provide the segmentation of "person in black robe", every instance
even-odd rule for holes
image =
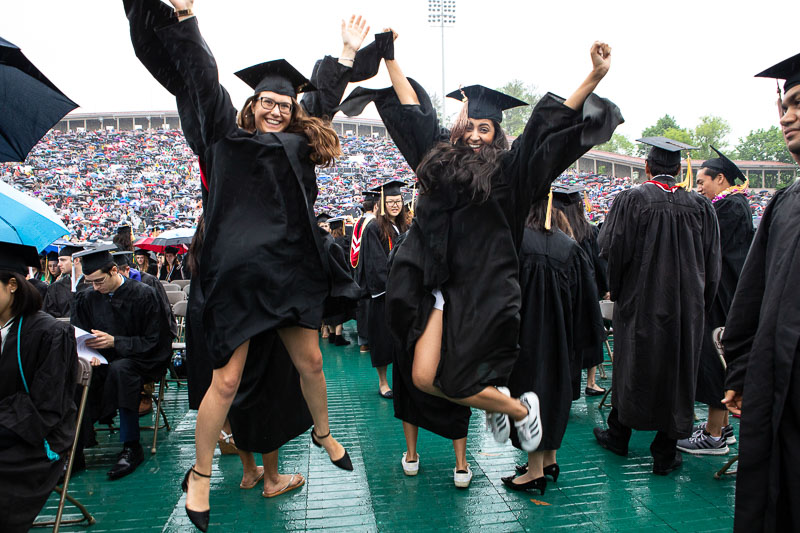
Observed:
[[[800,431],[800,256],[800,183],[796,182],[777,191],[765,210],[745,262],[727,318],[723,342],[727,364],[725,403],[730,412],[740,414],[739,457],[735,500],[734,533],[800,531]],[[796,163],[800,160],[800,54],[763,71],[759,76],[785,79],[780,121],[787,147]]]
[[[526,103],[480,86],[471,86],[450,96],[469,99],[453,132],[441,128],[427,94],[415,81],[405,78],[396,60],[385,60],[394,88],[378,90],[355,89],[340,107],[347,115],[357,114],[373,100],[391,136],[419,179],[420,191],[414,221],[402,246],[397,251],[387,284],[386,312],[397,345],[395,368],[411,370],[407,384],[460,405],[453,408],[472,406],[486,410],[497,441],[508,440],[510,414],[523,430],[524,448],[534,450],[540,436],[535,394],[524,395],[523,402],[508,397],[495,386],[505,386],[518,353],[520,293],[517,251],[521,242],[524,224],[532,202],[546,195],[554,178],[588,150],[609,137],[622,118],[616,105],[591,94],[610,66],[610,48],[601,42],[592,45],[593,72],[567,101],[549,93],[536,106],[524,132],[509,149],[500,125],[503,110]],[[440,434],[453,434],[454,426],[464,425],[464,415],[457,412],[399,413]]]
[[[552,228],[548,227],[548,199],[543,199],[532,206],[519,255],[522,302],[520,313],[520,353],[510,377],[508,387],[512,396],[518,396],[527,391],[534,391],[540,399],[542,440],[537,451],[528,452],[528,463],[520,467],[521,475],[501,478],[507,487],[520,491],[537,489],[544,495],[547,474],[556,482],[559,472],[556,455],[566,430],[572,401],[580,397],[581,354],[584,348],[597,343],[604,333],[593,270],[583,248],[567,233],[572,231],[564,214],[554,206],[551,214]],[[511,438],[513,446],[521,448],[516,432],[512,427]]]
[[[94,289],[76,293],[71,318],[72,325],[94,334],[95,338],[87,341],[87,346],[96,349],[107,359],[109,364],[97,367],[92,380],[92,388],[100,394],[99,403],[92,406],[93,420],[109,417],[119,410],[120,441],[124,444],[117,462],[108,473],[110,480],[118,479],[131,473],[145,460],[139,438],[138,408],[143,384],[160,378],[168,362],[171,339],[162,335],[167,319],[161,315],[161,303],[155,291],[148,286],[122,276],[110,253],[114,246],[107,245],[75,254],[82,262],[86,282],[92,284]]]
[[[326,297],[350,292],[357,296],[358,288],[352,281],[334,277],[313,220],[313,206],[317,192],[314,165],[330,163],[339,152],[337,134],[321,120],[307,116],[308,107],[327,108],[326,91],[302,107],[296,100],[297,94],[315,88],[284,59],[261,64],[237,73],[254,91],[239,114],[245,127],[239,127],[228,93],[219,85],[216,63],[200,33],[189,2],[171,1],[177,12],[164,27],[140,33],[144,26],[132,23],[132,40],[138,56],[160,82],[176,95],[188,143],[199,157],[204,185],[203,197],[205,225],[204,242],[189,302],[189,321],[200,318],[201,322],[192,328],[187,343],[199,333],[206,357],[212,362],[215,376],[200,406],[196,433],[197,463],[185,476],[183,488],[188,491],[186,510],[193,523],[204,531],[209,521],[207,484],[196,485],[208,478],[214,447],[229,407],[234,398],[248,352],[249,340],[262,332],[277,331],[298,371],[316,424],[311,439],[325,448],[335,466],[351,470],[353,466],[345,449],[329,433],[325,382],[317,336]],[[353,57],[343,57],[338,62],[327,58],[316,66],[314,71],[348,69]],[[335,82],[343,92],[348,80],[340,75]],[[365,35],[364,31],[353,48],[357,50]],[[160,49],[164,53],[147,54],[147,49]],[[153,34],[160,43],[154,45]]]
[[[573,237],[585,252],[590,264],[598,291],[596,304],[599,311],[599,300],[607,299],[608,287],[606,269],[606,261],[600,257],[600,251],[597,239],[600,229],[586,220],[583,194],[585,189],[581,186],[555,186],[553,190],[553,205],[563,211],[571,228]],[[587,370],[587,385],[583,393],[587,396],[602,396],[606,390],[596,384],[596,374],[597,366],[603,363],[605,334],[597,343],[582,350],[580,361],[581,368]]]
[[[649,449],[654,459],[653,474],[665,475],[682,465],[682,456],[676,449],[677,440],[691,436],[694,416],[694,398],[700,351],[705,330],[704,317],[715,296],[720,273],[719,232],[713,206],[707,199],[676,184],[675,177],[681,170],[680,150],[692,147],[657,136],[639,140],[653,146],[646,160],[647,183],[619,193],[615,198],[600,233],[601,254],[607,258],[611,300],[615,301],[613,323],[615,343],[612,386],[612,408],[608,418],[608,429],[594,428],[594,434],[600,445],[619,455],[626,456],[632,429],[658,432]]]
[[[182,267],[177,255],[179,251],[178,247],[168,246],[164,248],[165,261],[161,268],[160,267],[158,278],[161,280],[170,282],[176,280],[183,280]]]
[[[140,249],[136,249],[134,252],[135,268],[141,272],[145,272],[151,275],[155,276],[157,270],[157,266],[150,262],[150,253],[146,250]]]
[[[374,222],[377,214],[379,195],[372,191],[364,191],[364,197],[362,206],[363,214],[354,224],[350,244],[350,263],[354,271],[354,278],[357,284],[362,288],[363,296],[358,302],[356,319],[357,323],[358,340],[360,348],[360,352],[364,353],[370,351],[369,344],[369,306],[370,298],[368,292],[364,290],[366,286],[365,275],[365,269],[361,260],[361,253],[363,234],[364,229],[372,222]]]
[[[751,209],[746,194],[746,185],[736,185],[737,179],[746,182],[746,177],[734,163],[712,146],[719,156],[705,161],[697,176],[697,191],[712,202],[718,219],[720,238],[721,260],[721,272],[719,286],[706,320],[706,328],[701,349],[695,401],[708,405],[708,421],[695,427],[691,436],[678,441],[677,447],[680,451],[698,455],[723,455],[729,452],[728,444],[736,443],[733,428],[728,419],[728,412],[723,404],[725,371],[713,341],[713,330],[724,326],[742,269],[754,235]]]
[[[368,314],[370,318],[368,336],[370,340],[370,355],[373,368],[377,371],[379,379],[379,393],[382,398],[393,399],[393,393],[387,381],[387,370],[393,359],[394,346],[386,315],[386,296],[388,272],[388,256],[396,244],[398,237],[407,231],[407,209],[404,205],[401,188],[407,184],[398,180],[391,180],[373,189],[380,194],[378,216],[363,229],[359,262],[363,263],[365,288],[369,295]]]
[[[44,298],[43,310],[57,318],[70,317],[72,304],[76,292],[86,290],[92,287],[83,281],[83,275],[80,260],[73,261],[72,255],[83,250],[83,247],[66,245],[59,250],[59,267],[62,273],[58,281],[50,285]],[[73,279],[77,279],[77,282],[73,285]]]
[[[25,279],[28,265],[39,262],[35,247],[0,242],[0,531],[7,533],[27,533],[57,483],[74,437],[76,410],[73,399],[77,363],[76,342],[73,328],[41,311],[41,296]]]
[[[353,272],[349,264],[349,250],[350,240],[345,233],[344,217],[332,217],[327,221],[331,233],[322,235],[327,256],[331,258],[330,264],[332,268],[336,268],[341,275],[352,277]],[[354,317],[355,313],[356,301],[345,298],[328,298],[325,305],[324,322],[332,329],[327,341],[338,346],[347,346],[351,343],[343,337],[343,324]]]
[[[49,286],[44,282],[39,279],[33,277],[28,279],[29,283],[34,286],[39,293],[43,301],[45,299],[50,286]]]

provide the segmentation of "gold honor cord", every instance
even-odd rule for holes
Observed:
[[[545,222],[544,226],[546,231],[550,231],[551,227],[552,208],[553,196],[553,190],[551,186],[548,196],[547,210]]]

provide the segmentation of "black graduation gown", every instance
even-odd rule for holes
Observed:
[[[42,281],[35,278],[32,278],[28,280],[37,290],[42,298],[43,302],[46,297],[49,287],[46,283]]]
[[[236,347],[260,332],[295,326],[317,329],[321,324],[324,301],[329,292],[330,270],[313,216],[313,206],[317,193],[316,179],[307,139],[304,135],[288,133],[250,133],[235,126],[236,111],[227,93],[219,84],[216,63],[200,34],[196,17],[155,30],[182,80],[187,93],[178,109],[192,104],[196,123],[183,125],[191,147],[200,157],[208,189],[204,204],[205,238],[192,293],[200,286],[205,302],[202,312],[202,329],[208,354],[217,368],[225,365]]]
[[[353,274],[346,251],[341,244],[345,244],[346,237],[334,238],[326,231],[319,227],[320,237],[323,242],[324,253],[327,258],[330,269],[331,277],[337,281],[332,284],[331,292],[325,300],[323,317],[327,325],[339,325],[353,318],[355,314],[356,304],[362,292],[353,280]]]
[[[650,182],[618,194],[602,227],[599,238],[601,253],[608,261],[608,275],[611,298],[615,303],[613,319],[614,349],[612,405],[618,410],[620,423],[633,429],[663,431],[672,439],[688,438],[693,426],[694,398],[700,350],[705,329],[704,317],[715,296],[720,270],[719,235],[716,218],[711,202],[697,194],[680,189],[668,193]],[[673,177],[659,176],[657,180],[669,186],[676,185]]]
[[[143,283],[123,277],[124,281],[112,296],[91,290],[76,293],[71,319],[73,325],[87,331],[94,329],[106,332],[114,337],[114,348],[97,350],[109,361],[109,365],[96,366],[91,387],[102,387],[102,404],[93,413],[100,418],[114,413],[117,408],[138,409],[143,377],[149,381],[156,379],[167,364],[169,353],[164,350],[165,342],[162,334],[166,320],[161,313],[161,303],[155,291]],[[109,370],[112,365],[116,370]]]
[[[372,367],[382,367],[392,363],[394,347],[392,336],[386,316],[386,285],[388,274],[388,256],[394,246],[398,233],[393,229],[393,237],[392,242],[384,242],[381,238],[380,227],[376,219],[366,226],[362,232],[361,249],[358,263],[363,264],[363,276],[366,290],[369,296],[368,305],[368,334]]]
[[[720,238],[721,260],[721,274],[717,292],[708,315],[706,332],[703,338],[696,391],[696,401],[724,410],[725,406],[720,402],[724,395],[724,370],[713,342],[712,334],[714,329],[725,325],[729,308],[733,299],[739,277],[755,232],[752,221],[752,212],[745,194],[732,194],[713,203],[718,218]]]
[[[765,211],[746,259],[728,315],[723,339],[728,367],[725,388],[742,392],[744,406],[741,419],[734,527],[735,532],[800,531],[800,518],[798,514],[800,465],[800,326],[800,187],[797,182],[785,189],[777,191]]]
[[[56,282],[50,285],[47,290],[47,294],[44,299],[43,310],[54,317],[58,318],[69,317],[71,314],[71,307],[74,300],[75,293],[72,292],[71,281],[71,275],[64,275]],[[76,292],[89,289],[91,286],[83,281],[82,275],[76,287]]]
[[[524,132],[501,157],[499,170],[493,179],[491,196],[481,205],[474,204],[469,194],[459,193],[452,185],[439,184],[435,193],[419,195],[415,218],[403,244],[399,247],[387,282],[386,313],[396,342],[395,379],[399,368],[406,386],[411,386],[410,374],[415,345],[429,319],[434,303],[433,289],[441,289],[445,300],[441,362],[434,382],[446,394],[457,399],[470,396],[490,385],[505,385],[518,354],[520,296],[517,253],[530,204],[546,194],[553,179],[594,145],[605,142],[623,119],[615,104],[591,94],[580,112],[568,108],[559,97],[549,93],[537,104]],[[410,78],[421,105],[401,105],[392,88],[380,90],[356,89],[340,107],[348,114],[358,113],[368,102],[374,101],[389,133],[413,170],[437,142],[449,140],[449,132],[440,126],[426,91]],[[412,398],[399,402],[395,392],[395,415],[444,436],[460,433],[470,411],[451,403],[449,407],[418,406],[429,413],[409,412],[416,409]]]
[[[27,532],[55,486],[62,471],[66,452],[70,449],[75,430],[76,408],[73,400],[77,362],[76,343],[73,328],[41,311],[23,318],[20,351],[23,369],[30,393],[26,393],[20,375],[17,356],[17,338],[18,318],[13,322],[0,357],[0,532]],[[44,438],[61,459],[50,463],[44,447]]]
[[[559,230],[548,233],[525,229],[520,254],[520,282],[522,294],[520,337],[520,354],[514,366],[508,385],[513,398],[531,390],[538,395],[541,409],[542,440],[539,450],[554,450],[560,447],[567,425],[572,400],[580,397],[581,354],[583,349],[598,342],[604,334],[602,319],[596,297],[597,291],[593,273],[587,256],[575,241]],[[519,448],[516,431],[512,429],[512,443]]]
[[[364,215],[357,220],[354,226],[351,238],[350,251],[351,265],[354,270],[354,278],[357,283],[362,289],[362,298],[358,301],[357,308],[357,326],[358,336],[368,341],[369,337],[369,310],[370,298],[366,291],[365,270],[363,261],[361,261],[361,248],[363,240],[363,232],[365,225],[375,223],[375,217],[371,215]]]
[[[595,224],[590,224],[591,228],[591,234],[579,243],[581,247],[585,252],[592,270],[597,289],[597,296],[595,304],[599,310],[599,300],[608,292],[607,273],[607,264],[605,260],[600,257],[600,248],[597,240],[599,233],[599,229]],[[596,343],[586,348],[581,351],[581,369],[589,369],[602,363],[604,359],[603,342],[605,338],[605,333],[602,338]]]

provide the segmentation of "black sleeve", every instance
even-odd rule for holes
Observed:
[[[153,317],[161,317],[158,297],[154,290],[146,286],[141,287],[147,289],[137,296],[137,316],[136,320],[139,325],[139,335],[129,336],[122,336],[114,335],[114,350],[118,356],[131,358],[145,354],[151,354],[159,344],[160,338],[161,324],[159,320],[153,320]]]
[[[705,309],[707,313],[711,310],[714,299],[716,296],[721,274],[721,261],[720,238],[719,227],[716,214],[711,202],[703,198],[699,198],[704,207],[703,234],[703,240],[705,264],[705,280],[704,291]]]
[[[367,290],[371,296],[376,296],[386,291],[386,282],[388,275],[388,258],[385,252],[383,244],[380,238],[380,229],[377,221],[372,221],[363,231],[360,255],[360,262],[363,262],[363,272]]]
[[[604,337],[604,331],[602,317],[597,296],[598,290],[594,280],[593,270],[588,255],[578,246],[573,262],[577,282],[573,289],[573,348],[578,351],[600,343]]]
[[[607,273],[608,285],[612,301],[617,298],[635,248],[636,232],[634,228],[638,228],[639,209],[632,197],[633,188],[620,193],[615,197],[601,230],[598,239],[601,257],[607,259]]]
[[[595,145],[603,143],[610,139],[616,127],[624,121],[618,107],[610,101],[590,93],[580,112],[563,105],[565,100],[549,92],[536,105],[522,135],[515,140],[510,151],[503,159],[503,173],[516,190],[520,216],[524,219],[532,203],[546,195],[553,180]]]
[[[339,63],[337,59],[326,55],[323,59],[317,61],[314,67],[310,81],[318,90],[304,93],[300,104],[310,116],[327,119],[331,119],[335,113],[335,109],[340,103],[350,79],[352,68]]]

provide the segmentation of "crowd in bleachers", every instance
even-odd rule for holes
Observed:
[[[197,161],[180,131],[137,130],[133,131],[50,132],[31,152],[24,164],[10,163],[0,164],[0,178],[20,189],[41,199],[56,210],[77,240],[91,241],[110,238],[115,228],[124,222],[131,223],[136,235],[150,235],[166,229],[183,226],[193,226],[200,211],[200,174]],[[318,169],[318,193],[316,212],[360,215],[361,192],[391,178],[412,183],[414,175],[392,141],[384,137],[349,136],[341,139],[343,155],[332,168]],[[631,179],[584,173],[568,172],[559,178],[560,183],[585,185],[589,208],[588,217],[594,222],[603,221],[615,194],[634,185]],[[755,220],[759,220],[771,196],[767,191],[751,190],[749,196]]]

